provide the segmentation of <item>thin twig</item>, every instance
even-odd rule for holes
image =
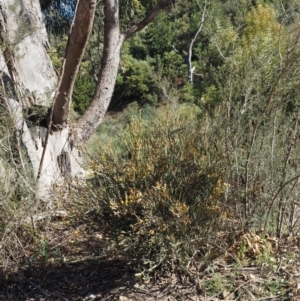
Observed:
[[[300,174],[298,174],[298,175],[285,182],[286,183],[282,184],[275,195],[272,199],[270,203],[268,211],[265,219],[264,228],[266,228],[266,226],[270,212],[276,199],[279,194],[283,189],[284,187],[295,180],[298,180],[296,179],[300,178]]]

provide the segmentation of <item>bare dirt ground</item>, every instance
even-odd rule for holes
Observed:
[[[24,255],[23,262],[14,267],[2,271],[0,275],[0,300],[15,301],[27,301],[32,300],[49,301],[60,300],[77,301],[106,300],[135,301],[140,300],[153,301],[157,300],[166,301],[180,300],[203,301],[234,300],[245,301],[256,300],[279,300],[300,301],[300,269],[299,238],[283,238],[266,257],[254,260],[250,258],[258,247],[254,241],[249,246],[242,261],[233,261],[235,249],[231,246],[221,254],[208,260],[196,259],[189,265],[187,272],[161,271],[151,275],[142,274],[137,270],[133,268],[132,262],[114,255],[113,249],[107,239],[100,234],[100,230],[91,225],[84,224],[74,227],[70,226],[64,221],[57,221],[40,230],[39,241],[35,241],[34,245],[24,246]],[[250,241],[254,236],[243,236]]]

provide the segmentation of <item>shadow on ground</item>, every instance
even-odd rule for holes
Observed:
[[[17,272],[8,274],[3,272],[0,276],[0,300],[11,301],[45,300],[49,301],[56,300],[118,300],[120,295],[130,289],[136,281],[133,270],[128,267],[126,262],[119,260],[104,260],[98,259],[96,260],[87,260],[70,264],[62,263],[56,264],[43,264],[25,268]],[[117,288],[116,292],[113,291]]]
[[[194,283],[183,283],[175,274],[167,272],[156,280],[156,277],[142,279],[135,276],[139,271],[134,270],[128,261],[114,253],[110,240],[101,234],[99,227],[93,223],[79,223],[72,227],[63,220],[48,224],[41,230],[43,235],[35,238],[36,243],[24,247],[24,258],[31,258],[31,264],[16,264],[15,270],[9,265],[9,273],[0,269],[0,301],[100,301],[111,301],[115,300],[130,301],[152,301],[199,300],[196,292]],[[47,248],[39,243],[47,241]],[[42,254],[47,255],[44,261]]]

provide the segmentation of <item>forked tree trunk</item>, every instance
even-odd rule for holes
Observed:
[[[93,98],[89,107],[82,117],[76,122],[76,133],[78,141],[87,141],[101,123],[106,113],[112,97],[115,85],[120,59],[120,51],[125,40],[137,32],[141,30],[155,19],[158,14],[171,0],[160,0],[150,13],[145,16],[140,22],[127,29],[123,32],[120,32],[119,19],[119,1],[115,0],[103,0],[104,4],[104,47],[101,64],[101,68],[99,73],[97,86]]]
[[[33,167],[34,174],[36,178],[36,193],[39,198],[50,200],[49,189],[55,182],[59,184],[83,173],[80,154],[77,147],[87,141],[102,121],[109,105],[113,93],[119,65],[121,47],[126,39],[149,24],[170,0],[160,0],[151,12],[140,22],[121,33],[119,25],[119,0],[103,0],[104,8],[104,48],[97,86],[90,106],[84,114],[74,125],[70,126],[68,118],[73,88],[83,54],[92,28],[95,11],[96,0],[78,0],[73,24],[70,33],[61,74],[59,82],[46,49],[48,45],[47,34],[43,24],[39,0],[0,0],[0,66],[2,82],[1,100],[6,106],[14,121],[16,129],[19,133]],[[46,127],[34,125],[31,129],[23,113],[38,105],[50,108]]]

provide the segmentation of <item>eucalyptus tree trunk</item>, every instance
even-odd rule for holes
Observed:
[[[25,147],[33,168],[34,175],[36,179],[36,197],[47,200],[51,199],[49,192],[52,185],[56,184],[60,185],[66,181],[70,181],[76,176],[83,176],[84,172],[81,166],[81,159],[80,146],[88,140],[102,121],[106,112],[112,96],[119,66],[121,47],[126,39],[150,23],[170,0],[160,0],[151,12],[137,24],[120,33],[119,0],[103,0],[104,8],[104,47],[98,81],[90,107],[75,124],[69,124],[69,113],[74,84],[79,68],[92,28],[95,12],[96,0],[78,0],[60,76],[57,76],[47,52],[48,44],[47,34],[43,22],[39,0],[0,0],[0,63],[1,77],[0,100],[10,113],[14,122],[15,128]],[[39,113],[42,118],[33,124],[29,115],[38,115],[33,110],[44,108],[43,114]]]
[[[169,0],[160,0],[149,14],[137,24],[127,29],[123,32],[120,32],[119,1],[115,0],[104,0],[104,48],[102,58],[100,71],[98,77],[98,81],[93,98],[89,107],[83,115],[77,122],[76,127],[77,139],[83,141],[87,141],[95,131],[97,127],[101,124],[106,113],[112,97],[115,85],[120,59],[120,52],[125,40],[151,23],[162,9],[168,4]]]
[[[36,124],[30,124],[26,116],[27,111],[34,115],[34,110],[41,107],[45,107],[45,113],[51,107],[57,86],[58,79],[47,51],[48,43],[47,34],[42,19],[40,5],[38,0],[0,0],[0,41],[1,45],[0,56],[0,65],[2,85],[1,94],[1,103],[7,107],[14,122],[15,129],[18,133],[30,159],[36,181],[36,193],[38,198],[50,199],[49,191],[50,186],[56,183],[60,184],[66,179],[83,171],[78,163],[79,158],[77,149],[72,147],[70,140],[69,126],[66,126],[58,131],[51,131],[47,138],[48,124],[41,125],[38,119]]]

